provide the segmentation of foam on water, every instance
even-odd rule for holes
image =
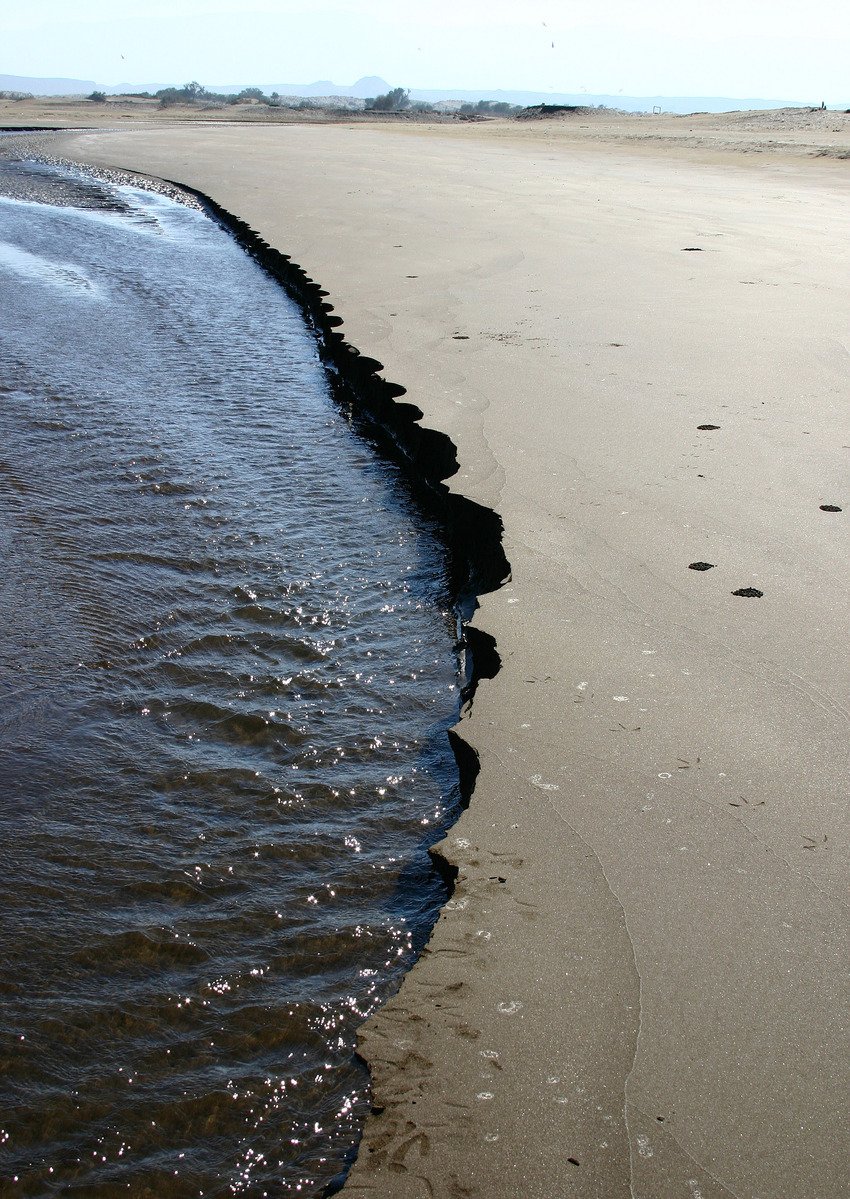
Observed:
[[[29,252],[16,245],[0,241],[0,271],[7,274],[20,276],[28,280],[69,291],[73,294],[85,296],[92,299],[102,299],[102,294],[85,272],[69,263],[49,259]]]

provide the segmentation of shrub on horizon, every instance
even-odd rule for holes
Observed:
[[[507,102],[501,102],[489,100],[480,100],[476,103],[468,102],[462,103],[458,111],[463,115],[510,115],[519,110],[520,106],[512,105]]]
[[[366,102],[368,108],[378,111],[402,111],[410,106],[409,90],[400,87],[392,89],[387,93]]]
[[[183,103],[192,104],[202,99],[214,99],[218,98],[207,92],[205,88],[196,81],[185,84],[182,88],[170,87],[161,89],[155,93],[155,97],[159,100],[162,107]]]

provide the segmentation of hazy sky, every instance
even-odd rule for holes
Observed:
[[[364,75],[379,75],[395,86],[497,88],[641,95],[717,95],[850,103],[850,0],[457,0],[144,0],[0,0],[0,73],[92,79],[102,83],[198,81],[204,84],[306,82],[325,79],[347,84]]]

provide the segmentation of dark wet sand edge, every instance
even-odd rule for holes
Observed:
[[[502,547],[503,523],[498,513],[448,489],[444,482],[458,471],[456,446],[446,434],[421,426],[422,410],[401,400],[407,389],[382,377],[383,364],[358,352],[336,328],[343,323],[324,289],[290,258],[273,247],[244,221],[230,213],[209,196],[181,182],[123,171],[95,167],[45,155],[45,142],[34,148],[33,157],[80,170],[99,181],[143,188],[198,209],[215,221],[279,284],[298,307],[315,337],[337,402],[350,406],[364,424],[363,430],[380,454],[399,464],[423,512],[439,521],[448,552],[450,575],[450,600],[458,621],[458,651],[463,654],[465,681],[461,696],[459,720],[470,710],[479,680],[495,678],[501,664],[494,637],[467,623],[478,607],[478,596],[496,590],[510,579],[510,566]],[[456,727],[449,730],[449,741],[457,766],[461,805],[429,851],[435,871],[442,877],[451,900],[459,870],[442,852],[448,830],[471,800],[480,766],[478,754]],[[374,1080],[374,1064],[364,1038],[358,1037],[358,1055]],[[342,1190],[356,1155],[343,1173],[321,1193],[331,1195]],[[384,1110],[373,1103],[373,1118]]]
[[[478,596],[497,589],[510,579],[510,567],[502,547],[503,523],[498,513],[448,489],[443,481],[458,472],[456,446],[446,434],[418,424],[424,414],[416,406],[402,401],[406,388],[382,378],[383,363],[361,354],[335,327],[343,323],[326,297],[328,293],[288,256],[274,248],[246,223],[203,193],[174,180],[162,180],[166,186],[185,193],[199,203],[286,292],[297,305],[315,334],[337,398],[349,401],[366,420],[380,452],[400,464],[424,511],[439,518],[449,549],[451,603],[458,617],[459,649],[464,654],[466,682],[461,695],[460,722],[471,707],[479,680],[494,678],[501,664],[493,636],[467,623],[478,606]],[[469,806],[479,771],[479,756],[456,726],[449,731],[449,742],[456,761],[462,811]],[[429,850],[435,869],[445,881],[450,902],[460,869],[441,852],[447,829]],[[374,1095],[375,1063],[368,1047],[379,1048],[378,1042],[358,1037],[358,1053],[373,1081],[372,1119],[383,1112]],[[322,1191],[329,1196],[344,1188],[348,1171]],[[350,1171],[356,1156],[347,1164]]]

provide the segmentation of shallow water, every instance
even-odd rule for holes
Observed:
[[[444,731],[456,715],[458,681],[441,533],[419,513],[397,474],[342,417],[302,317],[277,286],[207,217],[149,192],[101,187],[32,166],[3,165],[0,192],[45,200],[0,199],[0,617],[0,838],[3,846],[0,1083],[0,1189],[4,1194],[156,1197],[317,1194],[346,1167],[368,1102],[368,1078],[352,1055],[355,1027],[394,989],[426,935],[443,895],[425,853],[456,801],[456,771]]]

